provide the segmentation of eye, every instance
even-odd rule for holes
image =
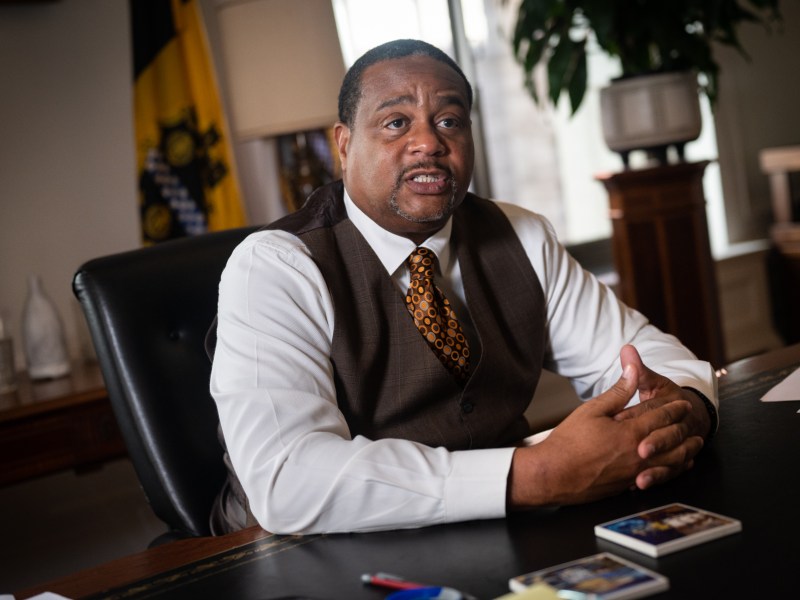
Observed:
[[[460,127],[460,121],[456,118],[450,117],[440,119],[439,124],[440,126],[446,129],[452,129]]]
[[[386,127],[390,129],[400,129],[406,125],[406,120],[403,118],[396,118],[387,123]]]

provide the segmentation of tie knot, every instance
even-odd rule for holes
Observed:
[[[433,274],[435,262],[435,253],[424,247],[417,247],[409,256],[407,260],[410,274],[412,280],[427,279],[433,279]]]

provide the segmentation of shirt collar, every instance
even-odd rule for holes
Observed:
[[[390,275],[395,273],[405,262],[411,252],[416,248],[416,244],[407,238],[392,233],[381,227],[361,210],[353,201],[345,189],[344,199],[347,215],[366,240]],[[440,265],[448,265],[450,258],[450,240],[452,229],[452,217],[446,221],[444,226],[421,244],[436,254]]]

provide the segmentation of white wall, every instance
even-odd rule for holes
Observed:
[[[141,246],[133,130],[131,39],[127,0],[65,0],[60,2],[0,5],[0,215],[0,314],[10,327],[14,339],[18,368],[24,368],[20,325],[29,274],[38,274],[63,319],[72,358],[78,360],[93,354],[83,318],[70,286],[75,270],[88,259]],[[286,213],[279,196],[276,150],[272,140],[258,140],[234,146],[246,209],[252,223],[267,223]],[[217,70],[221,69],[215,7],[219,0],[201,0]]]
[[[745,58],[729,47],[718,47],[714,53],[720,64],[719,101],[715,109],[718,151],[730,242],[734,242],[765,237],[772,217],[768,178],[760,171],[759,152],[768,147],[800,144],[800,19],[800,1],[785,0],[780,4],[785,22],[771,32],[759,25],[746,24],[740,30],[741,42],[751,60]]]
[[[39,274],[63,318],[73,356],[78,358],[81,318],[71,291],[71,277],[79,265],[89,258],[139,246],[132,116],[130,41],[127,0],[72,0],[60,2],[0,5],[0,212],[0,308],[11,323],[19,364],[22,356],[19,328],[29,274]]]

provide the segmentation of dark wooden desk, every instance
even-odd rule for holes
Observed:
[[[256,528],[225,537],[188,540],[167,545],[19,593],[19,600],[48,589],[71,598],[233,598],[375,599],[385,598],[387,591],[362,586],[358,577],[364,572],[389,571],[419,581],[454,586],[485,600],[505,594],[509,577],[607,549],[670,577],[671,589],[653,598],[777,598],[798,596],[795,572],[800,562],[800,454],[797,447],[800,419],[798,402],[760,403],[761,394],[800,365],[800,345],[730,365],[721,380],[722,403],[720,435],[699,455],[694,470],[671,482],[652,490],[633,492],[591,504],[518,514],[502,519],[379,533],[298,537],[269,535]],[[656,559],[595,539],[594,524],[678,500],[742,519],[743,532]]]
[[[124,455],[126,451],[114,418],[100,371],[96,365],[77,364],[68,377],[33,383],[25,374],[20,374],[18,390],[0,395],[0,485],[6,485],[65,469],[85,469],[104,461]]]

